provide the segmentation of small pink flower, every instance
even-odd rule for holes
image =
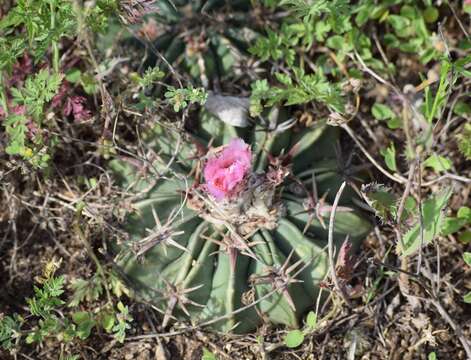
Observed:
[[[62,82],[60,87],[57,93],[56,94],[52,99],[51,104],[52,108],[58,108],[62,103],[64,99],[67,96],[70,89],[70,85],[69,84],[66,80]]]
[[[26,107],[23,105],[14,105],[8,104],[10,114],[17,115],[25,115],[26,113]],[[0,105],[0,118],[2,118],[6,115],[4,110]]]
[[[67,98],[63,111],[64,115],[68,116],[72,114],[76,122],[80,122],[88,119],[91,117],[91,113],[85,106],[86,98],[82,96],[71,96]]]
[[[209,159],[206,164],[204,170],[204,175],[206,182],[207,191],[218,201],[230,196],[237,190],[237,186],[242,182],[249,171],[251,167],[251,151],[248,144],[247,146],[242,139],[236,138],[231,140],[229,144],[225,146],[221,153],[214,157]]]

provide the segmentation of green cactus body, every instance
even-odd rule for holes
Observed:
[[[205,1],[193,0],[176,1],[158,0],[155,4],[157,11],[152,15],[157,22],[160,35],[152,41],[152,46],[162,54],[169,63],[184,65],[188,73],[195,79],[200,79],[204,86],[208,86],[207,81],[225,75],[232,66],[239,61],[239,55],[246,53],[250,42],[255,38],[255,33],[247,27],[247,15],[250,11],[251,4],[249,0],[234,1],[214,0]],[[150,54],[149,65],[159,59]],[[231,13],[230,17],[220,18],[224,13]]]
[[[203,116],[200,128],[182,142],[177,152],[172,148],[176,143],[172,133],[164,131],[164,127],[158,126],[146,137],[147,145],[159,155],[152,167],[159,175],[148,171],[139,171],[129,162],[123,159],[112,160],[111,165],[124,189],[136,193],[132,213],[126,221],[125,228],[129,234],[129,240],[117,247],[116,261],[133,285],[137,293],[163,311],[165,325],[173,319],[189,321],[194,324],[209,323],[208,327],[219,331],[248,332],[266,321],[298,328],[302,314],[315,304],[319,295],[319,284],[328,273],[327,240],[327,229],[330,213],[327,203],[331,202],[343,180],[342,169],[335,154],[334,147],[338,134],[337,129],[320,124],[315,127],[277,133],[257,124],[253,129],[236,129],[210,116]],[[240,209],[221,221],[218,213],[205,208],[206,194],[202,191],[195,193],[203,180],[201,175],[196,179],[192,176],[204,162],[196,156],[196,143],[205,146],[211,139],[209,134],[213,134],[212,146],[221,146],[237,135],[252,145],[252,174],[248,181],[255,184],[249,193],[252,197],[244,198],[245,194],[241,192]],[[356,247],[370,230],[370,224],[352,204],[352,192],[346,192],[341,201],[344,211],[337,211],[334,230],[334,240],[337,247],[348,237]],[[266,177],[278,159],[289,162],[277,169],[289,171],[291,175],[280,175],[282,179],[276,186],[267,186]],[[314,209],[307,205],[314,180],[319,197],[326,194],[324,208],[314,216]]]

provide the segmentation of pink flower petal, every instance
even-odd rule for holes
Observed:
[[[242,139],[236,138],[230,141],[225,147],[220,154],[208,160],[203,171],[206,182],[206,190],[218,201],[233,195],[237,187],[244,179],[251,167],[251,161],[252,155],[249,147]]]

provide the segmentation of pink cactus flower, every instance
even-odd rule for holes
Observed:
[[[204,177],[206,181],[206,190],[218,201],[234,195],[237,190],[237,186],[242,182],[249,171],[251,167],[251,160],[252,156],[250,148],[242,139],[236,138],[230,141],[219,154],[214,157],[209,159],[206,164],[204,170]]]

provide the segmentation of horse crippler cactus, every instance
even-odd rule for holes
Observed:
[[[203,118],[199,127],[190,134],[169,130],[168,126],[158,125],[146,136],[146,163],[121,157],[110,163],[123,187],[133,194],[132,210],[124,226],[130,238],[117,246],[117,262],[139,296],[152,303],[163,313],[163,326],[176,319],[189,321],[194,325],[204,325],[215,330],[242,333],[251,331],[266,321],[298,328],[300,319],[307,309],[313,308],[319,295],[319,283],[326,277],[328,268],[327,245],[327,228],[331,201],[343,180],[356,181],[350,167],[343,164],[336,149],[337,129],[321,124],[307,128],[298,125],[283,131],[287,124],[280,123],[274,111],[268,124],[259,124],[251,129],[236,129],[208,116]],[[347,187],[335,217],[334,240],[337,247],[348,237],[351,244],[357,246],[370,229],[370,224],[355,207],[353,200],[356,193]]]

